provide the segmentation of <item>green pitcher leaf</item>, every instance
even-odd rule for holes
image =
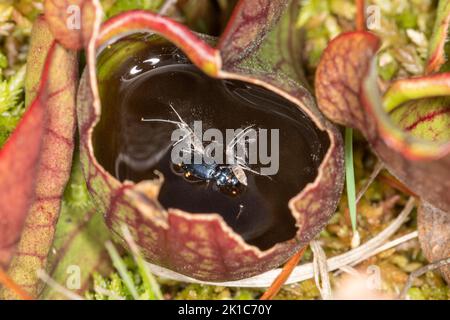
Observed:
[[[36,182],[34,186],[34,198],[29,209],[27,218],[17,250],[8,270],[10,276],[19,284],[28,290],[33,296],[37,296],[39,292],[39,283],[36,273],[38,269],[45,267],[48,253],[52,243],[56,224],[58,220],[62,195],[70,174],[74,144],[75,122],[75,93],[78,80],[78,65],[76,53],[68,51],[59,45],[56,45],[53,37],[44,18],[40,16],[34,26],[25,85],[27,101],[38,101],[43,104],[47,117],[45,122],[41,123],[43,134],[39,160],[33,164],[37,169]],[[42,98],[42,88],[38,86],[42,75],[47,67],[44,64],[50,51],[54,50],[51,68],[46,83],[49,94]],[[13,298],[7,292],[3,292],[4,297]],[[31,102],[30,110],[35,102]]]
[[[229,280],[251,276],[272,268],[283,262],[294,252],[307,244],[323,227],[334,212],[343,187],[343,153],[342,138],[336,127],[326,120],[318,110],[312,95],[304,81],[304,76],[299,60],[303,48],[301,33],[295,26],[301,5],[300,1],[262,1],[246,0],[238,3],[216,48],[210,46],[207,36],[195,34],[175,21],[145,11],[134,11],[123,13],[105,22],[100,29],[96,44],[100,51],[98,67],[93,51],[88,51],[88,66],[82,79],[79,91],[78,115],[80,136],[80,150],[82,167],[90,191],[101,212],[105,215],[107,224],[119,242],[126,246],[120,231],[123,224],[128,226],[140,250],[147,260],[199,279],[212,280]],[[312,172],[314,176],[287,204],[297,229],[292,239],[278,243],[262,250],[245,242],[218,214],[195,215],[181,210],[163,209],[157,198],[164,180],[146,180],[139,182],[121,181],[114,176],[114,172],[103,167],[95,152],[93,142],[93,130],[104,113],[109,114],[98,97],[105,96],[105,82],[101,81],[98,89],[94,80],[97,76],[108,81],[108,68],[116,69],[128,60],[122,51],[128,49],[130,55],[138,54],[140,49],[134,42],[146,42],[149,48],[159,37],[128,37],[115,42],[118,38],[135,31],[154,32],[176,45],[195,65],[207,75],[224,80],[237,80],[262,87],[295,105],[295,110],[303,112],[303,117],[309,121],[320,142],[313,147],[318,166]],[[105,63],[103,54],[113,56],[118,65]],[[130,46],[122,46],[120,41],[128,41]]]
[[[48,259],[47,271],[51,278],[68,290],[72,291],[82,296],[90,286],[93,272],[103,272],[110,269],[110,260],[106,252],[104,244],[109,238],[109,232],[106,227],[103,218],[90,198],[81,169],[79,158],[79,152],[75,154],[71,178],[66,189],[60,216],[57,225],[53,244]],[[56,299],[67,299],[61,292],[55,290],[52,286],[47,285],[40,296],[41,299],[51,300]]]

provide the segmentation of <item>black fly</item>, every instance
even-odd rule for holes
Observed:
[[[202,156],[202,162],[197,164],[195,163],[182,163],[174,164],[175,170],[184,175],[185,179],[210,182],[214,182],[219,189],[229,194],[234,195],[240,194],[246,185],[247,187],[247,177],[245,171],[249,171],[258,174],[246,165],[245,160],[239,157],[234,154],[234,148],[237,144],[244,143],[243,139],[253,126],[249,126],[236,135],[226,147],[226,151],[227,163],[234,163],[229,165],[224,165],[218,164],[213,161],[205,161],[206,153],[203,144],[186,122],[182,119],[176,110],[170,104],[170,106],[177,116],[179,121],[166,120],[160,119],[147,119],[143,118],[142,121],[151,122],[161,122],[174,124],[185,133],[182,138],[175,142],[173,145],[174,146],[188,138],[191,140],[189,149],[183,149],[183,151],[193,154],[197,153]]]
[[[229,166],[224,166],[213,163],[214,164],[209,164],[205,162],[201,164],[184,164],[176,165],[176,169],[180,170],[184,175],[187,179],[191,180],[208,181],[206,182],[214,181],[217,187],[221,190],[225,192],[233,195],[237,195],[241,192],[244,185],[237,177]]]

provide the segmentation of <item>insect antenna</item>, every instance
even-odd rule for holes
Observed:
[[[267,177],[271,180],[273,179],[269,176],[263,174],[250,168],[246,163],[245,159],[248,155],[247,150],[244,146],[243,149],[245,153],[243,158],[239,156],[234,154],[234,147],[238,144],[243,144],[246,142],[242,140],[245,136],[255,125],[250,125],[245,128],[233,138],[231,142],[227,146],[226,154],[229,161],[233,163],[236,162],[236,167],[244,171],[248,171],[256,175]],[[251,143],[255,142],[255,139],[249,139],[248,142]],[[233,169],[233,171],[238,171],[240,170]],[[242,173],[239,174],[242,175]]]
[[[187,123],[184,121],[176,110],[171,103],[169,105],[170,107],[176,115],[180,121],[181,122],[187,126],[189,127]]]
[[[174,124],[178,126],[178,128],[187,132],[187,133],[172,145],[175,146],[180,143],[184,141],[186,138],[191,137],[191,143],[194,148],[194,151],[202,155],[204,151],[203,149],[203,145],[190,126],[184,121],[180,115],[176,110],[170,102],[169,106],[176,115],[179,121],[170,120],[164,119],[151,119],[141,118],[141,121],[146,122],[156,122]]]
[[[184,127],[185,124],[181,122],[177,121],[168,120],[164,119],[151,119],[141,118],[141,121],[146,122],[160,122],[174,124],[178,126],[180,126]]]
[[[227,144],[225,153],[227,158],[227,162],[230,163],[234,163],[234,161],[236,157],[234,157],[235,153],[234,152],[234,148],[241,140],[254,125],[251,125],[245,128],[240,132]],[[244,147],[245,156],[247,156],[247,154],[245,149]]]
[[[246,135],[249,130],[255,126],[256,125],[250,125],[245,128],[240,132],[228,143],[226,153],[232,151],[236,144]]]
[[[176,110],[172,105],[173,104],[169,104],[170,107],[176,115],[179,120],[180,121],[176,121],[164,119],[147,119],[143,117],[142,116],[141,121],[146,122],[160,122],[174,124],[178,126],[180,128],[187,128],[193,133],[188,124],[184,121]]]

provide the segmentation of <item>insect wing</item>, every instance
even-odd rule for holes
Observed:
[[[247,186],[247,177],[245,171],[239,166],[233,166],[232,169],[233,174],[235,175],[239,182],[245,186]]]

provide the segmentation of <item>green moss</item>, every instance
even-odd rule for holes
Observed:
[[[97,273],[93,274],[93,290],[86,292],[85,296],[87,299],[98,300],[112,300],[121,299],[132,300],[133,297],[121,276],[117,272],[113,272],[107,276],[103,276]],[[144,285],[142,277],[137,267],[133,262],[131,257],[126,256],[123,260],[127,266],[128,270],[127,269],[128,274],[132,280],[134,285],[137,290],[140,299],[149,300],[150,296]]]
[[[404,29],[413,28],[417,28],[418,26],[417,24],[418,18],[417,14],[411,11],[411,10],[407,10],[396,16],[396,20],[399,27]]]
[[[179,300],[202,300],[206,299],[219,300],[250,300],[255,299],[262,294],[262,290],[253,289],[233,288],[228,288],[216,286],[212,286],[197,284],[189,284],[183,286],[174,296],[173,298]]]
[[[20,118],[21,117],[1,116],[0,114],[0,147],[4,146],[3,145],[9,137],[12,132],[16,126]]]
[[[14,8],[18,9],[21,4],[28,4],[22,0],[17,2],[11,1],[6,1],[0,4],[0,31],[2,31],[2,35],[0,35],[0,147],[2,147],[18,123],[24,111],[24,99],[23,90],[25,74],[25,50],[31,23],[25,17],[18,22],[12,24]],[[6,34],[14,37],[16,47],[12,53],[8,47],[6,42],[2,41],[2,36]]]
[[[378,61],[378,66],[379,66],[378,70],[380,75],[383,80],[387,81],[393,79],[393,78],[398,71],[399,69],[399,65],[390,52],[384,52],[383,54],[379,56]]]
[[[6,56],[0,52],[0,69],[4,69],[8,66],[8,62]],[[2,72],[4,71],[0,71]],[[0,74],[1,76],[1,73]]]
[[[284,287],[276,297],[275,299],[282,300],[311,300],[320,298],[320,292],[315,284],[314,280],[310,279],[297,284],[289,285]]]
[[[16,126],[24,111],[23,93],[23,89],[25,74],[25,66],[22,66],[14,75],[8,78],[4,79],[0,77],[0,147],[2,146]],[[4,67],[0,69],[1,71],[7,66],[7,62],[0,59],[0,65]],[[1,75],[4,72],[0,72]]]
[[[116,15],[126,11],[138,9],[143,10],[147,10],[154,11],[158,9],[164,2],[163,0],[123,0],[109,1],[107,0],[102,2],[111,3],[109,7],[106,11],[106,17],[108,18]]]
[[[182,300],[198,300],[211,299],[218,300],[229,299],[231,298],[231,294],[229,289],[222,287],[215,287],[203,285],[191,284],[184,289],[178,293],[175,297],[175,299]]]
[[[420,287],[415,287],[411,288],[408,292],[408,295],[411,300],[449,300],[450,298],[450,294],[449,289],[447,286],[437,287],[431,287],[430,285],[426,284],[419,288]]]

